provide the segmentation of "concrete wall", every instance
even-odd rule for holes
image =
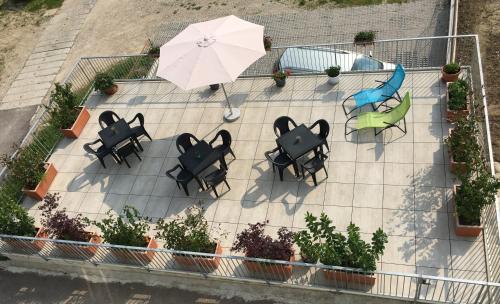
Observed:
[[[273,300],[289,304],[302,304],[306,303],[325,304],[406,304],[411,302],[354,294],[347,294],[342,292],[316,288],[306,288],[295,286],[290,286],[253,281],[243,281],[209,277],[205,277],[200,274],[190,274],[178,272],[150,272],[144,269],[124,266],[104,265],[95,266],[90,263],[66,260],[52,260],[46,261],[37,257],[28,257],[16,255],[9,255],[10,260],[0,262],[0,267],[8,271],[17,272],[36,272],[46,275],[62,275],[82,278],[89,281],[100,282],[141,283],[152,286],[161,286],[186,290],[195,290],[199,292],[215,296],[226,297],[238,296],[248,301],[253,300]]]

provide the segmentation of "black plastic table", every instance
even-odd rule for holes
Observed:
[[[296,160],[307,153],[321,146],[322,141],[303,124],[301,124],[290,131],[284,134],[277,139],[277,142],[289,156],[292,160]]]
[[[203,171],[219,160],[224,168],[227,167],[222,154],[218,151],[212,148],[206,141],[202,140],[196,144],[191,148],[183,154],[181,154],[178,158],[183,167],[190,172],[195,176],[197,176]]]
[[[102,139],[103,143],[106,148],[111,149],[124,141],[129,139],[134,138],[134,134],[126,121],[122,117],[112,125],[105,128],[98,132],[99,137]]]

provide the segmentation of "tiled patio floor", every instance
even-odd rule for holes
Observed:
[[[389,236],[389,242],[378,269],[383,271],[404,272],[482,280],[486,279],[482,239],[463,239],[454,235],[450,197],[453,179],[447,168],[448,157],[443,142],[449,126],[443,119],[445,85],[439,81],[439,71],[409,72],[400,93],[413,92],[413,104],[407,117],[408,131],[406,136],[396,129],[387,130],[375,139],[372,130],[344,138],[345,116],[340,105],[344,98],[360,89],[376,86],[375,79],[386,80],[386,73],[344,75],[339,85],[332,87],[326,83],[326,77],[290,77],[284,89],[277,89],[270,78],[242,79],[226,87],[233,104],[241,106],[242,117],[234,123],[223,123],[224,98],[222,92],[211,93],[206,88],[186,92],[167,82],[143,82],[121,83],[117,94],[108,98],[93,93],[86,104],[91,108],[91,118],[79,140],[63,139],[51,158],[59,172],[50,190],[62,194],[62,205],[72,212],[97,220],[109,209],[120,212],[125,204],[131,205],[154,220],[163,217],[172,218],[199,201],[206,209],[206,217],[212,225],[220,225],[228,234],[222,242],[227,254],[236,234],[249,223],[269,220],[268,232],[273,233],[282,225],[297,230],[304,227],[304,214],[308,211],[318,215],[322,211],[326,212],[342,232],[351,221],[360,226],[367,239],[380,226]],[[282,183],[273,173],[264,157],[264,152],[276,146],[272,123],[280,115],[288,115],[298,122],[308,125],[320,118],[326,119],[331,127],[328,167],[329,179],[319,172],[320,184],[315,188],[310,177],[298,180],[288,171]],[[231,190],[221,186],[222,196],[216,201],[211,193],[197,192],[195,182],[191,183],[192,197],[187,197],[164,172],[178,163],[174,137],[184,132],[190,132],[209,141],[219,129],[229,129],[234,141],[232,146],[238,159],[229,161],[229,182]],[[98,161],[84,152],[82,145],[97,138],[99,113],[108,108],[129,119],[139,112],[145,114],[147,131],[153,136],[153,142],[143,138],[142,162],[131,156],[132,169],[114,163],[111,157],[106,159],[108,168],[102,168]],[[25,204],[33,215],[38,216],[37,205],[27,200]]]

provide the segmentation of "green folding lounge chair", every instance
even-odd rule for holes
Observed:
[[[359,116],[354,116],[348,119],[345,124],[345,134],[346,136],[355,131],[367,128],[374,128],[375,136],[379,134],[387,128],[396,127],[402,131],[405,135],[407,133],[405,116],[410,108],[411,102],[411,96],[409,92],[407,92],[404,97],[400,104],[393,108],[387,110],[383,112],[364,112],[358,115]],[[347,131],[347,126],[350,120],[355,119],[353,118],[357,118],[356,124],[356,128],[348,132]],[[400,123],[401,119],[403,122],[403,128],[400,127]],[[377,132],[377,128],[382,130]]]

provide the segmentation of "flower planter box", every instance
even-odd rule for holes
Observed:
[[[175,261],[179,264],[185,266],[192,266],[197,265],[205,269],[211,269],[215,270],[219,266],[220,262],[220,257],[208,257],[186,256],[174,254],[173,256]],[[218,241],[214,254],[221,255],[223,250]]]
[[[42,179],[35,188],[36,189],[29,189],[23,188],[22,190],[27,196],[39,201],[43,200],[43,199],[47,193],[49,188],[55,177],[57,173],[57,171],[52,163],[47,163],[45,164],[46,170]]]
[[[337,77],[328,77],[328,83],[331,85],[335,85],[339,83],[340,81],[340,76],[335,76]]]
[[[282,78],[284,79],[275,79],[276,86],[282,88],[280,87],[284,87],[286,83],[286,78]]]
[[[441,71],[442,75],[441,79],[445,82],[456,82],[458,79],[461,72],[461,69],[458,73],[454,74],[448,74],[444,72],[444,67],[442,67]]]
[[[455,206],[454,205],[455,211],[454,215],[455,221],[455,233],[457,236],[468,237],[478,237],[481,233],[483,229],[483,225],[465,225],[461,223],[456,208],[456,199],[457,187],[455,184],[453,191],[453,199]]]
[[[465,118],[469,116],[470,112],[470,101],[469,96],[467,96],[466,103],[466,108],[462,110],[451,110],[448,105],[449,100],[449,96],[448,89],[450,82],[447,82],[446,104],[447,106],[447,121],[450,122],[455,122],[461,118]]]
[[[78,258],[78,259],[83,257],[89,259],[93,257],[96,253],[99,247],[90,245],[86,246],[87,245],[71,245],[60,243],[54,243],[57,248],[66,256],[74,258]],[[88,242],[91,244],[102,244],[102,238],[92,233]],[[78,249],[74,248],[77,247]]]
[[[13,239],[4,239],[5,242],[12,248],[23,252],[30,251],[33,253],[38,253],[44,246],[46,242],[45,241],[37,240],[33,241]],[[34,237],[37,238],[47,238],[48,236],[46,232],[45,232],[43,228],[36,228],[36,233]]]
[[[121,262],[129,264],[139,264],[144,265],[149,264],[153,260],[155,253],[154,251],[131,251],[123,249],[109,248],[112,254]],[[148,244],[146,248],[150,249],[153,248],[158,248],[157,242],[152,238],[146,237]]]
[[[81,109],[79,114],[72,126],[68,129],[61,129],[61,131],[64,135],[65,137],[70,138],[78,138],[88,121],[90,117],[90,114],[86,108],[87,107],[78,107]]]
[[[466,171],[466,163],[464,162],[456,162],[453,157],[453,151],[449,150],[448,149],[448,154],[450,162],[450,172],[456,175],[456,174],[465,173]],[[448,131],[448,137],[451,137],[453,132],[452,128],[451,130]]]
[[[274,264],[264,263],[251,261],[243,260],[243,264],[251,273],[262,274],[279,277],[283,279],[287,279],[291,276],[293,269],[293,265]],[[295,260],[294,254],[292,254],[289,260],[290,262],[294,262]]]
[[[337,282],[340,281],[344,282],[355,283],[365,285],[374,285],[376,279],[374,276],[360,273],[344,272],[346,271],[323,269],[324,277],[328,280]]]
[[[109,96],[110,96],[114,94],[118,91],[118,86],[115,84],[109,88],[105,90],[104,91],[105,94]]]

